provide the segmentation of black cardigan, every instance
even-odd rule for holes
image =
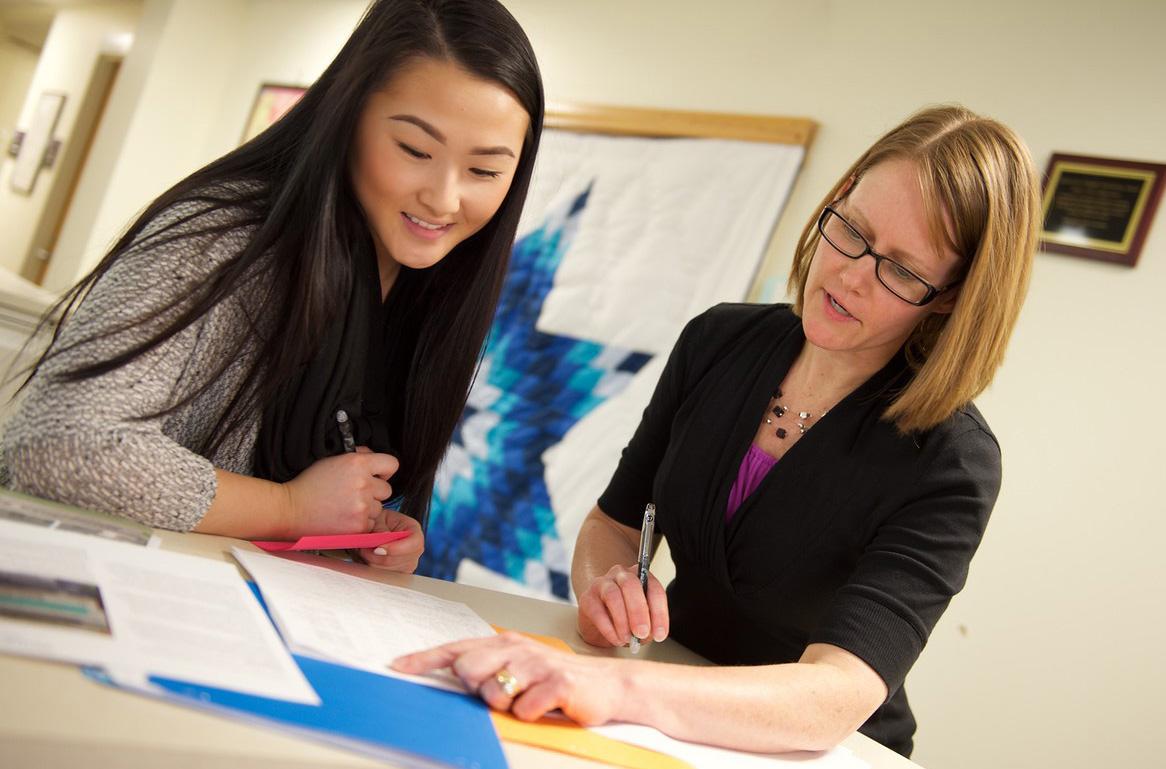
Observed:
[[[827,413],[777,463],[726,526],[724,515],[731,487],[771,395],[805,342],[801,324],[788,305],[724,304],[690,321],[677,343],[641,421],[598,505],[622,524],[638,528],[645,503],[657,503],[657,531],[666,537],[677,569],[668,591],[672,638],[720,665],[754,665],[796,661],[809,643],[824,642],[844,648],[867,662],[885,681],[891,696],[859,730],[904,755],[910,755],[915,724],[901,684],[943,611],[962,585],[999,491],[1000,447],[977,409],[969,404],[933,430],[905,437],[880,417],[891,397],[909,381],[910,373],[901,354]]]

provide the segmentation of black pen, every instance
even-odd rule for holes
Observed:
[[[351,423],[346,411],[342,409],[338,409],[335,414],[342,440],[343,448],[346,453],[354,453],[356,449]],[[349,549],[348,552],[355,562],[366,562],[360,555],[358,549]],[[374,516],[369,518],[370,531],[375,530],[377,520]],[[377,548],[376,554],[384,555],[382,548]]]
[[[640,583],[646,599],[648,594],[648,581],[651,552],[651,547],[654,530],[655,507],[653,503],[648,503],[645,508],[642,524],[638,560],[638,571]],[[640,640],[633,633],[629,644],[631,653],[638,653],[640,646]]]
[[[341,434],[344,451],[348,453],[356,452],[356,448],[350,420],[345,410],[340,409],[336,412],[335,417]]]

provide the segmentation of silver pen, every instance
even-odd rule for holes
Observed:
[[[356,448],[350,420],[345,410],[340,409],[336,412],[335,416],[342,439],[343,448],[346,453],[350,453],[355,452]]]
[[[638,560],[638,571],[640,584],[646,599],[648,592],[648,581],[652,542],[654,531],[655,507],[653,503],[648,503],[645,508],[641,530]],[[640,640],[632,633],[629,646],[632,654],[638,653],[640,646]]]

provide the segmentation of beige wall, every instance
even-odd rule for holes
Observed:
[[[23,104],[34,74],[39,55],[32,49],[4,39],[4,30],[0,26],[0,157],[2,157],[16,130]]]
[[[25,96],[18,124],[20,128],[27,129],[40,95],[47,91],[63,92],[67,97],[53,136],[66,143],[65,153],[72,148],[73,133],[86,89],[99,56],[104,53],[120,53],[127,35],[132,34],[138,18],[140,2],[131,1],[93,4],[62,9],[55,17]],[[6,155],[0,165],[0,232],[5,233],[0,245],[0,266],[18,273],[26,254],[32,246],[43,217],[55,206],[59,208],[67,191],[57,188],[56,180],[63,163],[40,173],[30,197],[13,191],[10,182],[14,161]]]
[[[348,0],[321,3],[307,0],[146,0],[137,42],[129,54],[95,143],[90,165],[80,183],[77,199],[45,280],[45,286],[61,291],[94,266],[128,223],[156,195],[198,167],[237,146],[260,82],[310,83],[330,61],[358,19],[365,3]]]
[[[207,137],[222,117],[221,94],[228,88],[244,46],[241,23],[248,5],[231,0],[147,0],[135,47],[127,55],[122,74],[111,96],[107,116],[96,137],[91,163],[79,185],[76,212],[70,214],[45,281],[46,287],[62,290],[91,268],[139,210],[156,195],[211,158],[206,151]]]
[[[1166,540],[1166,504],[1151,482],[1161,474],[1158,436],[1166,434],[1166,419],[1156,400],[1166,373],[1160,297],[1166,289],[1166,214],[1161,213],[1136,270],[1051,255],[1039,255],[1033,288],[1005,367],[980,404],[1004,446],[1005,484],[988,536],[973,566],[969,588],[953,604],[909,681],[920,724],[916,759],[932,769],[1027,766],[1141,766],[1159,762],[1166,668],[1157,657],[1166,646],[1166,624],[1160,608],[1166,568],[1157,543]],[[1160,97],[1166,60],[1160,38],[1166,26],[1166,4],[1154,0],[981,2],[736,0],[716,4],[701,0],[505,0],[529,33],[541,58],[549,99],[810,116],[822,124],[776,237],[770,260],[786,267],[797,232],[834,178],[873,138],[921,104],[955,100],[1010,123],[1028,139],[1040,166],[1052,150],[1166,161],[1166,101]],[[131,52],[109,108],[124,133],[97,136],[107,180],[83,180],[91,226],[73,235],[72,261],[54,262],[55,286],[67,286],[153,194],[235,144],[260,81],[308,82],[320,71],[359,16],[364,2],[147,0],[140,45]]]

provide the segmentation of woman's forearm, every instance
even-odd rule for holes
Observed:
[[[292,521],[291,508],[287,488],[282,484],[229,472],[216,467],[215,472],[217,485],[215,495],[211,505],[202,519],[194,528],[195,532],[253,539],[271,538],[281,539],[290,537],[296,527]]]
[[[508,710],[522,720],[535,720],[556,709],[585,726],[619,721],[646,724],[679,739],[742,750],[770,753],[831,748],[856,730],[886,700],[887,688],[877,673],[852,653],[828,644],[811,644],[797,663],[744,667],[702,667],[564,653],[513,632],[464,640],[398,658],[392,665],[398,671],[417,674],[446,667],[497,710]],[[517,680],[519,693],[503,691],[496,675],[503,668]]]
[[[360,449],[318,460],[286,483],[277,483],[215,469],[217,488],[211,506],[195,531],[247,538],[290,538],[311,534],[344,534],[369,532],[382,516],[382,501],[391,498],[392,490],[389,480],[398,469],[398,460],[391,455]]]
[[[831,645],[813,644],[799,662],[777,665],[742,667],[699,667],[625,660],[616,661],[616,673],[626,693],[613,720],[646,723],[675,738],[758,752],[830,749],[856,730],[886,698],[886,687],[878,675],[855,656]]]
[[[584,520],[578,535],[572,563],[572,586],[577,596],[583,593],[594,580],[603,575],[614,565],[633,565],[638,557],[638,533],[614,521],[596,506]]]

